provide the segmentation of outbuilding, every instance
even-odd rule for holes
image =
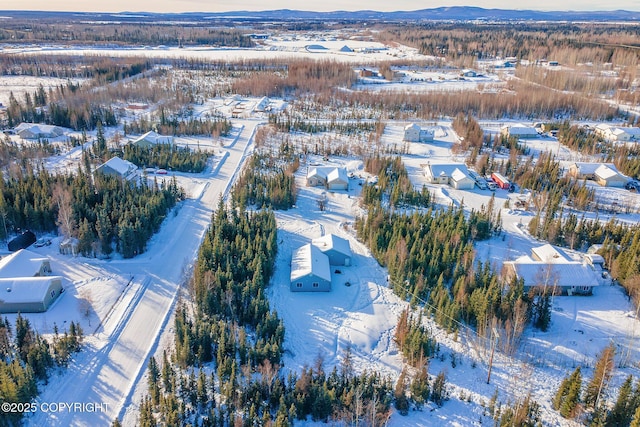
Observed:
[[[0,313],[13,313],[18,312],[22,313],[39,312],[43,312],[47,310],[56,299],[63,293],[62,278],[58,276],[49,276],[47,277],[26,277],[0,278]]]
[[[331,274],[329,258],[317,247],[311,244],[307,244],[294,251],[292,255],[290,281],[290,290],[293,292],[329,292],[331,289]]]
[[[18,250],[26,248],[37,241],[36,237],[34,233],[29,230],[25,230],[13,239],[8,243],[8,250],[12,252],[18,251]]]

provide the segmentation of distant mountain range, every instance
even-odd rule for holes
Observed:
[[[546,11],[491,9],[463,6],[456,6],[408,11],[382,12],[374,10],[318,12],[284,9],[276,10],[254,11],[168,13],[132,12],[110,13],[75,12],[17,11],[0,11],[0,16],[30,19],[64,19],[73,21],[84,20],[92,20],[128,22],[175,21],[206,22],[222,20],[227,21],[307,21],[311,20],[324,21],[548,21],[559,22],[594,21],[612,22],[621,21],[640,22],[640,11],[613,10],[609,11]]]

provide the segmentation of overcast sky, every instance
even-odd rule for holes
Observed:
[[[381,11],[414,10],[447,6],[476,6],[486,8],[543,10],[550,11],[583,10],[613,10],[620,9],[640,12],[640,0],[634,0],[458,0],[364,0],[352,1],[328,0],[303,2],[291,0],[272,0],[268,1],[248,0],[115,0],[89,2],[85,0],[20,0],[18,1],[1,1],[0,10],[19,10],[112,12],[135,11],[162,12],[218,12],[222,11],[292,9],[315,11],[360,10],[367,9]]]

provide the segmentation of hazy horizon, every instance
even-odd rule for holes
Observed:
[[[337,0],[328,0],[320,2],[310,2],[303,6],[298,1],[284,0],[274,0],[267,3],[254,0],[220,0],[213,4],[206,0],[141,0],[132,5],[132,1],[115,0],[105,3],[101,2],[91,3],[75,0],[61,0],[53,3],[49,0],[25,0],[13,3],[10,7],[0,7],[1,10],[51,11],[94,12],[116,13],[121,12],[154,12],[161,13],[202,12],[256,11],[287,9],[324,12],[345,10],[347,11],[372,10],[384,12],[417,10],[441,7],[468,6],[490,9],[549,11],[602,11],[617,10],[640,11],[640,2],[636,0],[612,0],[605,2],[601,0],[520,0],[515,8],[512,1],[500,0],[450,0],[443,2],[439,0],[399,0],[392,2],[377,0],[344,2]]]

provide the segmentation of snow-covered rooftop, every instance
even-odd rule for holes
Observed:
[[[106,162],[99,166],[98,169],[100,169],[104,167],[108,167],[114,170],[120,174],[120,175],[124,176],[131,172],[132,170],[136,170],[138,168],[134,164],[128,161],[116,156],[117,157],[113,157]]]
[[[350,256],[352,255],[350,246],[349,241],[333,234],[329,234],[312,240],[312,244],[317,247],[323,252],[334,250],[342,254]]]
[[[0,259],[0,278],[31,277],[39,273],[43,262],[48,261],[48,259],[26,249],[22,249]]]
[[[293,252],[291,264],[291,279],[292,281],[311,274],[331,282],[331,271],[328,257],[318,248],[310,244],[306,244]]]
[[[135,144],[140,142],[145,141],[152,144],[170,144],[173,142],[173,138],[170,136],[161,135],[153,131],[150,131],[137,138],[130,143]]]
[[[542,246],[531,248],[533,258],[546,263],[565,263],[571,261],[564,251],[559,248],[555,247],[550,244],[546,244]]]
[[[45,298],[50,286],[51,282],[57,280],[62,280],[61,276],[45,276],[43,277],[26,277],[0,278],[0,301],[7,303],[25,303],[42,302]]]

